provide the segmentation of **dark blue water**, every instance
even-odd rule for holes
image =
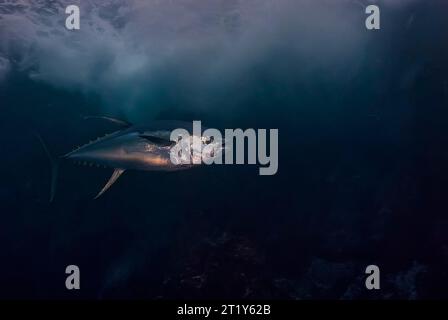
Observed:
[[[103,114],[108,105],[100,96],[31,80],[23,70],[14,69],[0,87],[1,114],[0,125],[0,298],[254,298],[321,299],[398,298],[402,299],[447,297],[448,239],[447,190],[448,174],[448,128],[447,27],[445,15],[437,6],[420,4],[414,7],[415,16],[412,25],[405,27],[408,14],[385,16],[384,33],[365,33],[370,43],[355,69],[329,68],[305,77],[300,72],[305,66],[284,44],[259,61],[238,80],[208,89],[204,96],[215,107],[211,110],[194,108],[188,96],[188,86],[172,66],[160,80],[149,101],[160,106],[155,113],[149,103],[139,105],[131,112],[115,111],[113,115],[139,124],[156,119],[200,120],[210,128],[279,128],[279,170],[275,176],[259,176],[257,166],[209,166],[175,173],[127,171],[101,199],[92,200],[111,174],[110,170],[62,164],[55,201],[49,204],[50,165],[33,132],[39,132],[55,156],[64,154],[76,146],[116,129],[114,125],[95,120],[82,120],[83,115]],[[382,290],[371,292],[364,289],[364,270],[369,263],[381,266]],[[81,272],[81,290],[74,292],[65,289],[65,267],[70,264],[79,265]],[[352,66],[346,60],[341,66]]]

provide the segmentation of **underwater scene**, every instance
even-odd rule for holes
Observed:
[[[276,299],[299,300],[332,299],[448,299],[448,2],[440,0],[126,0],[0,0],[0,299]],[[189,135],[189,140],[171,133],[175,128]],[[377,278],[369,280],[370,269]]]

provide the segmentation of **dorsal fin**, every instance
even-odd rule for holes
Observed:
[[[132,124],[126,121],[118,119],[112,117],[104,116],[85,116],[84,119],[101,119],[109,121],[119,125],[126,128],[132,126]]]
[[[171,146],[175,144],[177,142],[155,136],[144,134],[140,134],[139,136],[157,145],[162,147],[167,146]]]
[[[106,184],[103,188],[94,199],[96,199],[98,198],[111,187],[114,183],[121,175],[125,170],[123,169],[115,169],[112,175]]]

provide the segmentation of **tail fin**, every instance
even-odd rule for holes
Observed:
[[[53,158],[48,149],[45,143],[39,134],[34,134],[36,135],[42,146],[50,162],[52,171],[51,176],[51,181],[50,198],[50,202],[52,202],[54,198],[55,194],[57,180],[59,169],[59,159],[57,159]]]

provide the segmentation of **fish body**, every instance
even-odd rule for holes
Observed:
[[[63,160],[71,160],[75,162],[93,166],[113,168],[114,171],[110,179],[96,197],[97,198],[110,188],[117,179],[127,170],[152,171],[176,171],[190,168],[199,164],[197,161],[181,162],[183,161],[173,161],[171,154],[172,148],[181,141],[171,141],[171,134],[173,130],[178,129],[186,130],[193,137],[193,126],[191,123],[176,121],[160,121],[154,122],[149,125],[132,125],[126,122],[108,117],[94,117],[105,119],[122,126],[122,129],[90,142],[60,157]],[[53,168],[52,173],[53,176],[50,200],[54,199],[56,177],[59,161],[53,160],[41,138],[39,138],[52,163]],[[199,141],[201,143],[216,145],[216,150],[223,150],[222,141],[207,141],[207,139],[201,136]],[[193,152],[194,148],[192,147],[191,155],[186,155],[192,159],[198,156],[198,152]],[[210,155],[210,157],[217,157],[219,153],[217,152]],[[207,156],[199,153],[199,157]]]
[[[170,158],[170,151],[174,143],[170,139],[171,130],[167,129],[155,129],[151,127],[138,126],[134,126],[127,129],[118,131],[89,143],[63,156],[63,158],[77,162],[112,168],[119,168],[127,170],[158,171],[172,171],[190,168],[193,165],[183,164],[174,164]]]

